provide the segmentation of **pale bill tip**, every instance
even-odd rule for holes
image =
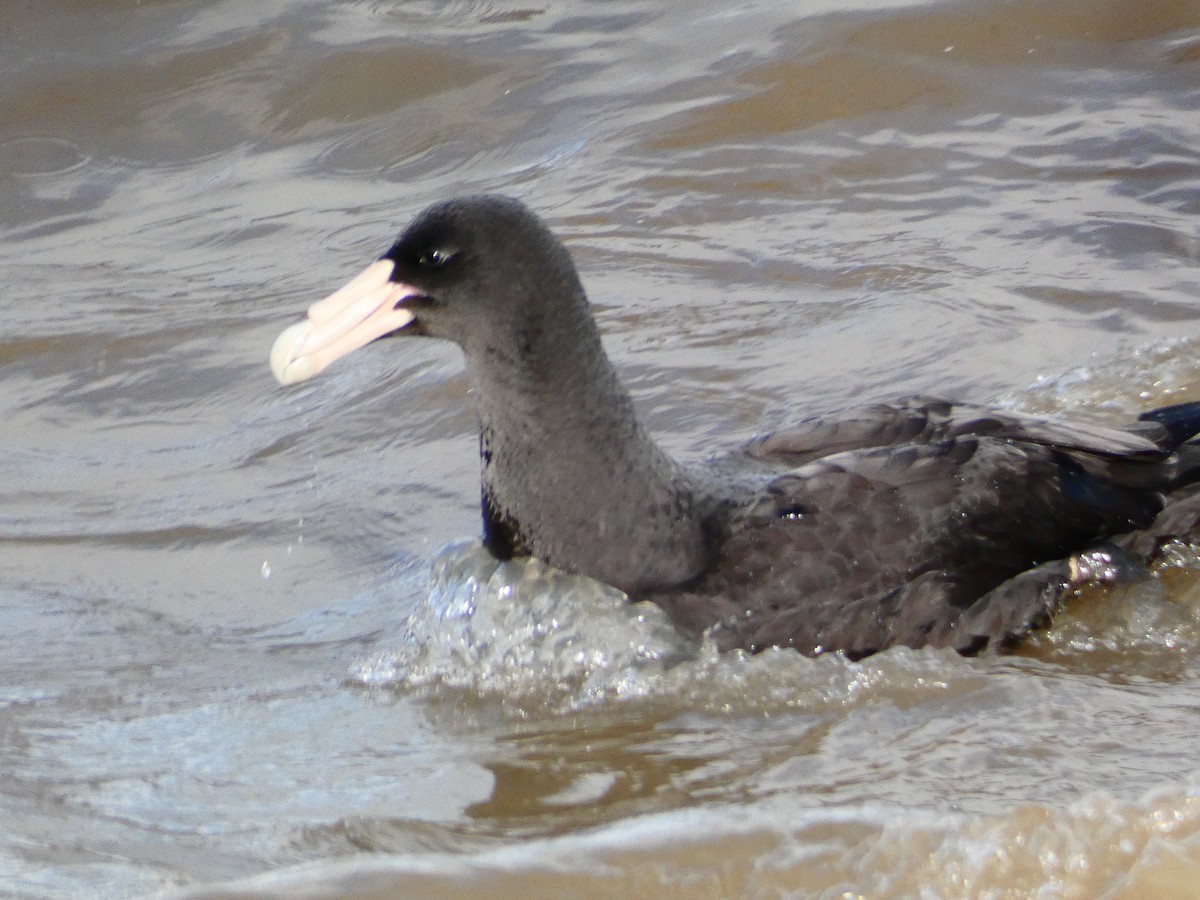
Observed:
[[[318,373],[319,368],[311,358],[300,357],[299,353],[308,334],[312,328],[312,321],[305,319],[290,326],[279,335],[272,346],[269,358],[271,370],[281,385],[290,385],[307,379]]]

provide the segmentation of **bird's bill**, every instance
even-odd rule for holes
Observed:
[[[270,368],[280,384],[289,385],[311,378],[326,368],[329,364],[376,339],[401,329],[413,321],[413,312],[396,306],[404,299],[420,292],[408,285],[391,281],[395,263],[384,259],[375,262],[337,291],[309,307],[306,318],[283,331],[273,344],[270,354]]]

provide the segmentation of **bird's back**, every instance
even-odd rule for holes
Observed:
[[[721,647],[794,646],[807,653],[839,649],[859,656],[897,644],[951,646],[968,653],[1018,636],[1048,616],[1079,572],[1068,559],[1108,539],[1152,526],[1174,488],[1193,479],[1194,445],[1177,452],[1182,440],[1200,429],[1200,403],[1172,408],[1167,424],[1149,417],[1124,429],[1061,422],[933,401],[910,401],[873,407],[833,420],[816,420],[753,440],[741,455],[718,460],[717,469],[726,473],[751,466],[757,474],[738,484],[725,477],[711,498],[712,556],[707,574],[684,590],[656,597],[678,620],[699,630],[711,627]]]

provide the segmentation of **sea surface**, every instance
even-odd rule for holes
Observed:
[[[869,401],[924,393],[1119,423],[1154,405],[1200,399],[1200,2],[1109,0],[743,0],[52,0],[0,5],[0,895],[17,898],[470,897],[1172,898],[1200,896],[1200,555],[1181,544],[1131,588],[1087,592],[1018,654],[974,659],[900,648],[858,662],[773,651],[749,658],[683,642],[655,612],[534,566],[499,566],[480,553],[475,419],[458,350],[432,341],[383,342],[293,389],[276,386],[265,362],[274,335],[382,252],[413,214],[434,200],[478,191],[517,195],[544,216],[576,257],[611,353],[649,427],[674,454],[696,460],[775,425]]]

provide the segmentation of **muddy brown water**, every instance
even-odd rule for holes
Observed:
[[[429,342],[381,344],[294,390],[274,385],[264,359],[274,334],[381,251],[410,216],[433,199],[482,190],[519,195],[551,221],[577,257],[612,353],[652,430],[677,454],[700,457],[774,423],[856,402],[925,392],[1118,422],[1149,406],[1200,397],[1200,4],[1192,2],[743,2],[261,2],[50,2],[0,6],[0,893],[15,897],[125,897],[181,890],[188,896],[1200,897],[1200,562],[1182,546],[1143,585],[1083,597],[1019,655],[976,660],[900,650],[855,663],[782,654],[655,660],[672,639],[653,618],[571,593],[532,599],[499,580],[474,595],[430,569],[483,564],[468,549],[442,549],[478,532],[474,420],[457,350]]]

